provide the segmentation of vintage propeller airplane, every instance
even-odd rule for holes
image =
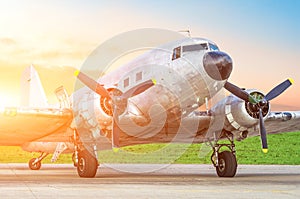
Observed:
[[[17,145],[28,151],[37,151],[42,153],[40,157],[30,160],[29,166],[33,169],[40,169],[42,159],[49,153],[54,153],[54,160],[62,152],[74,152],[73,160],[80,177],[95,177],[99,165],[97,155],[97,151],[107,147],[115,149],[134,144],[179,142],[196,143],[209,142],[213,151],[211,159],[219,177],[231,177],[235,176],[237,168],[234,140],[242,140],[250,136],[260,135],[263,153],[268,151],[267,132],[276,133],[300,129],[299,121],[300,111],[270,112],[270,101],[284,92],[294,81],[290,78],[284,81],[270,91],[266,95],[259,91],[242,89],[227,81],[233,69],[233,63],[231,58],[227,53],[220,51],[216,44],[206,39],[198,38],[184,38],[161,46],[142,55],[112,72],[104,75],[97,81],[80,71],[76,71],[75,75],[86,87],[81,88],[69,97],[63,88],[58,89],[56,93],[61,104],[60,108],[6,108],[1,116],[0,125],[0,145]],[[209,111],[197,111],[204,104],[224,88],[232,94],[217,102]],[[24,91],[29,91],[31,87],[39,82],[29,75],[24,82],[29,87]],[[31,92],[37,92],[26,101],[43,95],[40,87]],[[33,67],[29,67],[26,74],[34,74]],[[228,139],[227,145],[218,141],[222,139]]]

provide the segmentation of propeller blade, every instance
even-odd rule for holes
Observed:
[[[113,125],[112,132],[112,148],[114,152],[118,152],[119,148],[119,143],[120,129],[118,125],[115,117],[119,117],[118,116],[114,116],[113,121],[112,127]]]
[[[259,110],[259,121],[260,133],[262,146],[262,150],[265,154],[266,153],[268,152],[267,137],[266,130],[264,124],[263,116],[261,107]]]
[[[91,78],[90,77],[83,73],[78,70],[77,69],[74,73],[74,74],[80,81],[98,94],[104,97],[106,97],[110,98],[110,96],[107,90],[100,84],[96,81]]]
[[[226,82],[224,86],[224,88],[236,96],[245,101],[248,101],[254,104],[258,103],[259,102],[245,91],[237,86],[229,82]]]
[[[290,78],[286,80],[271,90],[265,97],[266,100],[269,101],[275,98],[281,94],[290,86],[294,83],[294,80],[291,78]]]

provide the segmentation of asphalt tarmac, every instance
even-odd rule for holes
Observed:
[[[278,165],[266,165],[262,166],[254,165],[239,165],[237,175],[233,178],[218,178],[212,165],[162,165],[140,164],[104,164],[100,166],[96,177],[88,179],[78,177],[76,169],[71,165],[43,164],[41,170],[33,171],[28,168],[26,164],[0,164],[0,198],[79,198],[83,199],[100,198],[205,198],[278,198],[300,198],[300,166]]]

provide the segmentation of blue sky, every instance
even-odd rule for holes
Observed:
[[[297,83],[274,103],[286,103],[300,107],[299,93],[300,89],[300,22],[300,1],[294,0],[254,0],[242,1],[234,0],[176,1],[166,0],[162,1],[154,0],[121,0],[107,1],[85,0],[65,1],[52,0],[38,1],[32,0],[24,1],[12,0],[0,2],[0,66],[2,71],[11,71],[12,67],[16,69],[15,75],[7,80],[4,75],[0,76],[0,95],[11,99],[9,92],[16,96],[18,92],[18,83],[7,91],[7,84],[11,85],[18,80],[22,70],[31,63],[41,67],[50,67],[71,66],[79,67],[85,59],[98,45],[115,35],[128,31],[141,28],[160,28],[176,31],[184,29],[190,29],[193,37],[204,37],[215,41],[221,49],[231,55],[234,61],[234,70],[229,80],[245,88],[258,88],[265,92],[269,91],[276,84],[288,77],[293,77]],[[47,91],[53,94],[55,84],[45,82]],[[60,84],[66,83],[61,80]]]

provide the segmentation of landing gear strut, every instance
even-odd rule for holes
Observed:
[[[50,153],[41,153],[41,154],[38,158],[34,158],[30,159],[29,163],[28,164],[30,169],[33,170],[39,170],[41,167],[41,161]]]
[[[235,147],[233,135],[229,132],[226,132],[225,135],[227,139],[228,139],[230,143],[228,144],[220,144],[218,143],[218,139],[215,138],[215,139],[214,143],[209,142],[213,149],[213,153],[211,156],[211,160],[216,169],[217,175],[220,177],[231,177],[235,176],[237,168],[237,164],[235,151]],[[230,150],[227,150],[220,152],[220,149],[224,147],[226,147]]]

